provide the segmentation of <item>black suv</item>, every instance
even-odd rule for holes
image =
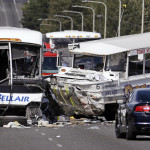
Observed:
[[[119,138],[125,138],[125,136],[127,140],[131,140],[136,138],[136,135],[150,135],[150,89],[148,88],[143,88],[139,89],[135,89],[130,95],[130,97],[123,101],[124,100],[119,100],[117,101],[119,105],[115,119],[116,121],[115,125],[115,129],[116,137]]]

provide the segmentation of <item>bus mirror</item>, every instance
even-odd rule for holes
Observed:
[[[62,53],[62,52],[60,52],[59,54],[61,57]]]

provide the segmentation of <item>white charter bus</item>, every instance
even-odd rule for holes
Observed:
[[[11,119],[16,116],[24,117],[29,120],[35,121],[42,116],[42,112],[41,108],[43,96],[43,94],[46,95],[44,84],[41,74],[42,67],[42,57],[43,53],[42,49],[43,45],[43,40],[42,33],[28,29],[21,28],[7,27],[0,27],[0,66],[1,64],[0,71],[0,123],[7,115]]]
[[[66,31],[53,32],[47,33],[45,34],[47,42],[54,47],[58,51],[59,55],[58,67],[59,66],[65,66],[72,67],[72,55],[70,52],[69,54],[68,45],[69,44],[83,42],[87,41],[96,40],[100,39],[101,38],[101,34],[99,33],[89,32],[85,31],[69,30],[64,30]]]

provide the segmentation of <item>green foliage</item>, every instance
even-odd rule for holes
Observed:
[[[30,0],[30,4],[26,3],[23,8],[23,18],[22,20],[23,26],[31,29],[40,30],[42,33],[59,31],[59,23],[55,21],[50,21],[46,22],[44,19],[42,22],[37,20],[38,18],[47,19],[45,18],[57,19],[61,21],[62,23],[62,30],[70,30],[71,28],[71,23],[70,19],[58,17],[58,18],[54,17],[54,15],[63,15],[72,17],[74,22],[74,30],[81,30],[81,16],[80,14],[68,13],[64,13],[61,11],[65,10],[78,11],[83,13],[84,17],[84,31],[92,31],[93,23],[93,15],[92,10],[83,8],[74,8],[71,6],[75,5],[91,7],[95,10],[96,15],[95,16],[96,21],[95,24],[95,31],[101,33],[103,38],[104,30],[105,12],[104,5],[96,3],[83,3],[82,0]],[[126,35],[139,33],[141,32],[142,2],[144,0],[121,0],[122,4],[122,10],[121,31],[121,35]],[[104,2],[107,6],[107,37],[114,37],[117,35],[119,15],[119,0],[93,0],[95,1]],[[150,1],[145,1],[145,12],[144,28],[144,32],[146,32],[150,31],[150,25],[149,27],[150,17],[150,11],[149,7],[150,5]],[[47,23],[50,25],[40,25],[41,22],[43,24]],[[126,9],[123,8],[123,4],[126,4]]]
[[[44,18],[42,19],[49,17],[47,16],[48,14],[49,0],[30,0],[30,3],[25,3],[24,7],[22,8],[23,12],[23,17],[21,21],[23,25],[23,27],[30,28],[28,29],[40,30],[40,21],[37,20],[40,18]]]

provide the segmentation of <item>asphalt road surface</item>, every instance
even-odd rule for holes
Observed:
[[[125,139],[118,139],[115,137],[114,128],[114,124],[107,124],[107,125],[99,123],[94,124],[78,125],[73,126],[71,125],[57,128],[55,127],[51,128],[43,127],[33,127],[29,129],[1,128],[0,129],[0,149],[3,150],[138,150],[149,150],[150,148],[150,137],[144,136],[138,137],[136,140],[132,141],[128,141]]]
[[[28,1],[26,0],[0,0],[0,26],[7,26],[18,27],[22,27],[21,22],[20,24],[20,20],[22,16],[21,6],[22,7],[24,3],[24,2]]]

